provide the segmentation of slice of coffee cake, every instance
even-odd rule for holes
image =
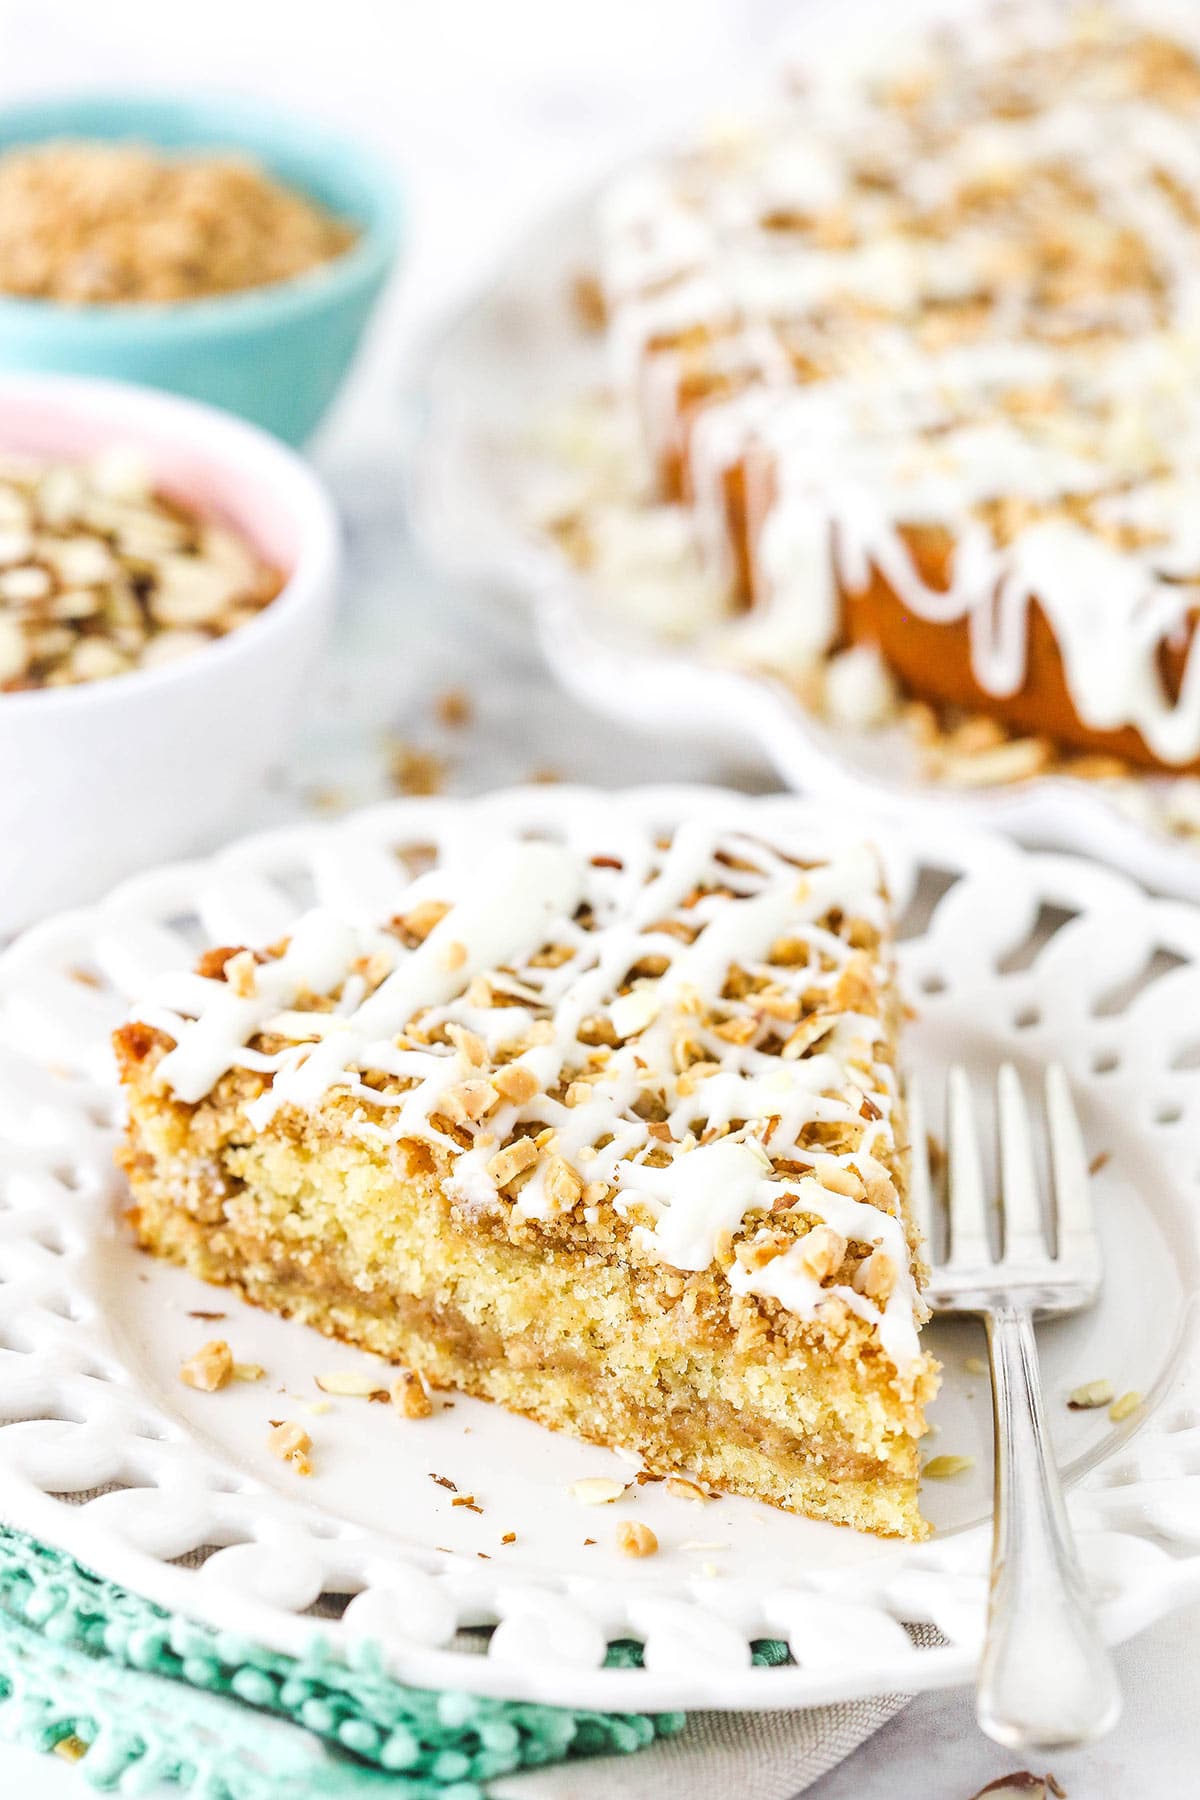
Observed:
[[[918,1244],[906,1201],[908,1148],[895,1062],[899,1013],[880,870],[867,848],[833,848],[801,829],[758,836],[749,807],[744,829],[687,819],[665,836],[645,832],[610,801],[587,807],[587,843],[506,837],[467,857],[454,850],[414,876],[395,917],[369,929],[322,909],[301,917],[289,939],[264,951],[226,946],[159,984],[115,1038],[131,1115],[123,1158],[140,1243],[261,1304],[557,1428],[639,1453],[652,1472],[685,1471],[713,1487],[881,1533],[920,1537],[916,1447],[937,1367],[919,1348]]]

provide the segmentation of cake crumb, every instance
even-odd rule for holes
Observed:
[[[308,1453],[312,1447],[311,1437],[303,1427],[292,1421],[272,1422],[268,1438],[268,1448],[274,1456],[291,1464],[299,1475],[308,1476],[313,1472]]]
[[[973,1376],[981,1376],[987,1373],[987,1365],[984,1359],[976,1355],[972,1355],[965,1358],[963,1367],[966,1373]]]
[[[642,1558],[656,1553],[659,1548],[657,1536],[648,1526],[639,1521],[623,1521],[617,1527],[616,1540],[618,1549],[623,1553],[633,1557]]]
[[[187,1311],[187,1317],[202,1321],[218,1321],[226,1318],[227,1314],[222,1311],[211,1311],[195,1309]]]
[[[1090,1176],[1095,1177],[1104,1169],[1111,1160],[1111,1152],[1106,1150],[1098,1153],[1089,1163],[1088,1172]]]
[[[394,789],[401,794],[411,796],[429,796],[439,794],[445,786],[447,771],[445,761],[433,752],[421,749],[396,738],[389,744],[387,760],[388,777]]]
[[[500,1541],[505,1545],[509,1545],[517,1541],[517,1533],[510,1531],[503,1534]]]
[[[452,1500],[452,1507],[465,1509],[482,1516],[483,1508],[477,1503],[474,1494],[458,1495]]]
[[[452,687],[442,691],[435,699],[434,708],[439,724],[451,729],[460,729],[469,724],[473,718],[474,708],[469,692],[460,687]]]
[[[570,302],[574,316],[585,331],[596,334],[603,329],[608,319],[608,309],[603,287],[599,278],[592,270],[581,270],[576,273],[570,284]]]
[[[433,1472],[429,1472],[429,1478],[441,1487],[455,1494],[458,1492],[457,1485],[449,1478],[443,1475]]]
[[[210,1340],[180,1366],[179,1378],[183,1384],[202,1392],[217,1391],[226,1386],[234,1374],[234,1361],[229,1344],[224,1340]]]
[[[304,803],[310,811],[318,814],[329,815],[338,813],[345,810],[348,804],[347,798],[343,791],[335,787],[318,785],[307,789],[303,797]]]

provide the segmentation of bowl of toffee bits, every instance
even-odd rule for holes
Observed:
[[[133,870],[209,845],[244,821],[267,774],[282,763],[290,734],[302,723],[333,598],[339,555],[335,514],[324,489],[304,463],[274,437],[217,410],[151,390],[69,377],[0,375],[0,844],[0,935],[54,907],[87,900]]]
[[[341,385],[396,257],[399,207],[390,174],[362,149],[310,124],[226,100],[80,96],[15,106],[0,112],[0,370],[46,370],[121,378],[178,392],[230,409],[296,444],[309,437]]]

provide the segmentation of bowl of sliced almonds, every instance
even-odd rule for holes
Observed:
[[[312,470],[282,444],[252,426],[193,402],[118,384],[49,376],[0,376],[0,931],[11,930],[50,908],[85,900],[137,866],[204,846],[231,825],[286,747],[330,613],[338,564],[338,528],[332,504]]]

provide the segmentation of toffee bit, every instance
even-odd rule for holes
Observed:
[[[640,1558],[655,1554],[659,1548],[657,1536],[648,1526],[639,1521],[623,1521],[618,1525],[616,1536],[617,1547],[622,1553],[633,1557]]]
[[[182,1383],[198,1391],[207,1392],[217,1391],[226,1386],[233,1377],[235,1365],[230,1347],[225,1340],[210,1340],[180,1366],[179,1378]]]
[[[478,1505],[473,1494],[469,1495],[457,1495],[452,1501],[452,1508],[463,1508],[481,1516],[484,1509]]]
[[[291,1421],[272,1422],[272,1428],[268,1438],[268,1447],[273,1455],[291,1464],[301,1476],[309,1476],[312,1472],[312,1467],[308,1454],[312,1447],[311,1437],[303,1427]]]
[[[503,1534],[500,1541],[505,1545],[510,1545],[517,1541],[517,1534],[511,1531]]]

